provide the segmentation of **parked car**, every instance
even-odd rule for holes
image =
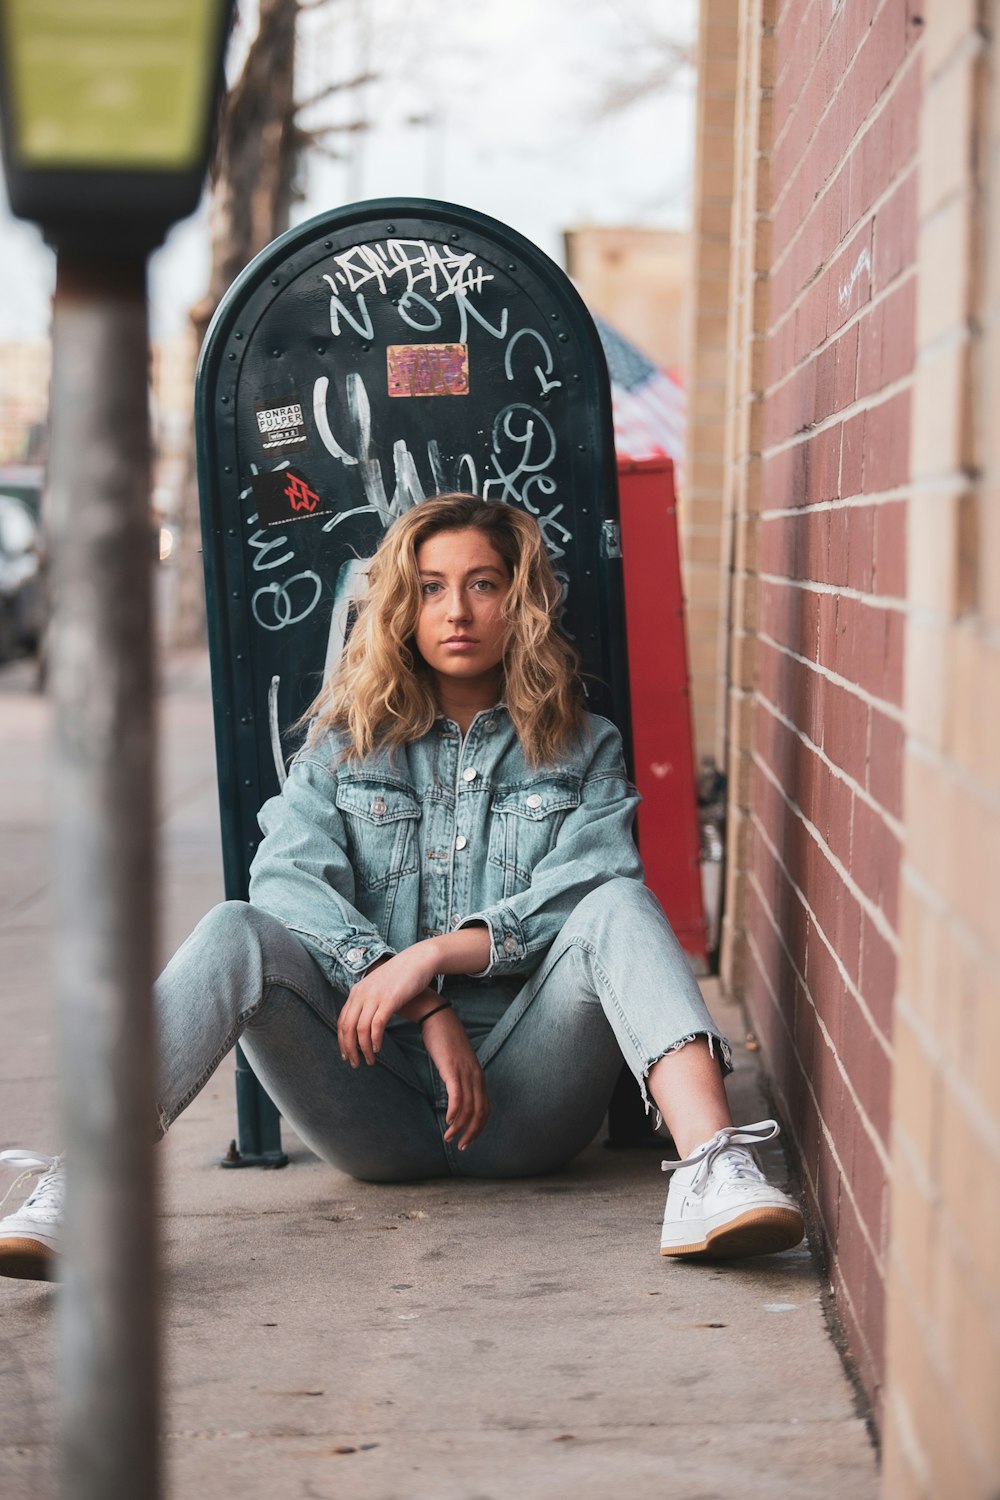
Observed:
[[[45,621],[45,600],[43,579],[41,534],[33,515],[20,499],[12,495],[0,494],[0,661],[24,651],[35,651],[41,642]]]

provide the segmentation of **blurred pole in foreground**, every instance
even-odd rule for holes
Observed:
[[[54,306],[50,487],[53,569],[52,688],[56,709],[53,843],[56,995],[61,1029],[63,1113],[68,1169],[64,1286],[61,1292],[63,1447],[62,1493],[66,1500],[151,1500],[159,1494],[157,1302],[152,1031],[149,998],[154,947],[153,915],[155,756],[149,485],[148,360],[144,254],[102,257],[59,251]]]
[[[12,211],[39,224],[57,252],[49,475],[53,577],[52,688],[56,710],[53,839],[56,992],[60,1019],[63,1114],[68,1165],[63,1288],[61,1292],[62,1500],[157,1500],[160,1491],[158,1309],[153,1138],[155,1128],[151,988],[153,958],[155,741],[154,728],[146,262],[171,224],[196,208],[214,134],[234,0],[101,0],[99,7],[66,0],[0,0],[0,137]]]

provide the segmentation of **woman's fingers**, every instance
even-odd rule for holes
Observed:
[[[444,1139],[449,1142],[458,1138],[459,1150],[465,1149],[481,1132],[490,1113],[482,1070],[476,1065],[463,1072],[459,1072],[452,1083],[447,1082],[449,1105]]]

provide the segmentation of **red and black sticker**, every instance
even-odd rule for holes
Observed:
[[[302,404],[297,396],[292,395],[283,401],[262,401],[255,404],[256,419],[261,443],[266,452],[305,448],[308,442]]]
[[[251,481],[259,521],[266,526],[286,525],[290,522],[332,515],[334,510],[311,485],[302,473],[292,467],[255,475]]]
[[[418,396],[463,396],[469,394],[469,358],[467,344],[427,344],[413,345],[391,345],[387,347],[387,390],[390,398],[406,398]]]

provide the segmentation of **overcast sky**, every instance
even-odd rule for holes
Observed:
[[[561,261],[563,230],[585,224],[679,226],[689,221],[695,79],[691,68],[680,68],[671,84],[617,110],[603,108],[612,93],[626,91],[664,54],[663,39],[692,43],[698,0],[406,0],[334,0],[305,19],[298,85],[299,97],[310,97],[327,83],[369,71],[379,76],[372,85],[338,93],[303,119],[308,126],[367,121],[364,133],[337,133],[326,138],[344,159],[309,158],[296,220],[352,200],[398,195],[438,197],[483,210],[508,223]],[[4,213],[0,225],[0,339],[36,337],[46,332],[54,263],[35,230]],[[203,290],[208,259],[203,214],[177,227],[153,262],[151,280],[154,333],[167,334],[182,328],[187,309]],[[241,37],[237,34],[230,63],[238,66]]]

